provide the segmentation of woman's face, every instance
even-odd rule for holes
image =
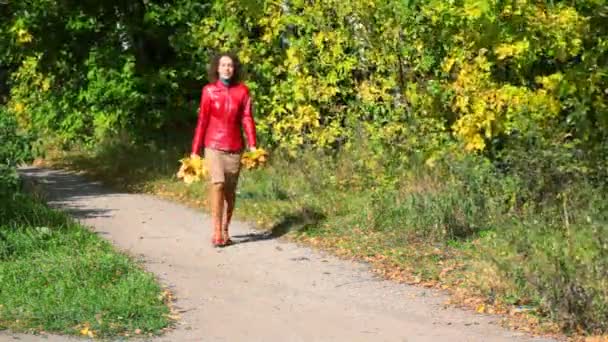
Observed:
[[[225,79],[231,79],[233,75],[234,71],[234,67],[233,62],[231,58],[227,56],[222,56],[219,61],[218,70],[219,77]]]

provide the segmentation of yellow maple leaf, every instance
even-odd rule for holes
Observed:
[[[269,155],[267,151],[261,148],[259,148],[254,151],[244,153],[241,159],[241,162],[244,167],[248,169],[251,169],[265,165],[268,160]]]
[[[208,173],[208,171],[204,165],[204,159],[199,156],[194,156],[192,157],[184,158],[180,160],[181,165],[176,175],[178,179],[182,179],[187,184],[191,184],[200,181],[206,177]]]

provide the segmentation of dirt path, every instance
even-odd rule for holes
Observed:
[[[525,335],[500,328],[494,318],[443,306],[444,297],[438,292],[381,280],[374,277],[365,265],[346,261],[263,235],[244,223],[235,222],[232,231],[237,237],[238,244],[221,250],[213,249],[209,241],[209,218],[201,212],[147,195],[115,193],[70,173],[29,168],[22,170],[23,175],[46,187],[51,205],[62,208],[128,253],[142,258],[147,269],[157,274],[161,281],[175,292],[182,319],[174,331],[155,341],[530,341]],[[0,333],[0,340],[36,341],[40,338]],[[59,337],[48,337],[47,341],[67,341]]]

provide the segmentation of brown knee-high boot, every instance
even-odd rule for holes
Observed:
[[[233,213],[235,205],[236,196],[235,189],[228,187],[224,187],[225,209],[225,213],[223,221],[223,227],[222,237],[224,241],[228,244],[232,243],[229,233],[229,227]]]
[[[214,230],[213,237],[212,241],[214,245],[223,245],[224,243],[222,236],[222,218],[224,210],[224,183],[215,183],[211,185],[210,197],[211,211],[212,221],[212,225]]]

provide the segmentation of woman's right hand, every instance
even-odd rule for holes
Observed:
[[[200,157],[199,155],[195,153],[191,153],[190,158],[200,158]]]

